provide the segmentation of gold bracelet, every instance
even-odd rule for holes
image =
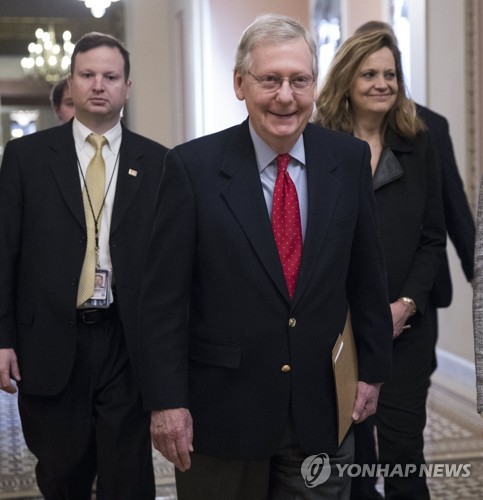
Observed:
[[[413,299],[412,299],[408,297],[401,297],[397,299],[400,302],[411,307],[412,307],[411,315],[413,315],[416,313],[417,309],[417,307]]]

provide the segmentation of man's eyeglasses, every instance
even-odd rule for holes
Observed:
[[[260,87],[269,92],[274,92],[278,90],[282,87],[284,81],[287,80],[293,92],[300,94],[306,92],[311,86],[315,80],[313,76],[304,74],[301,74],[290,77],[282,77],[272,74],[258,77],[249,72],[247,73],[256,80]]]

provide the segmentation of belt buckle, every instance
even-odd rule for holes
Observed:
[[[83,309],[85,310],[80,310],[80,316],[83,323],[87,325],[94,324],[98,322],[98,320],[89,320],[88,317],[90,313],[96,313],[97,311],[97,309]]]

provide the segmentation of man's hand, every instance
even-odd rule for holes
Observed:
[[[184,471],[190,468],[191,462],[189,453],[193,451],[192,443],[193,437],[193,429],[192,418],[188,409],[181,408],[158,411],[153,411],[151,415],[151,435],[154,446],[162,455],[176,466],[179,470]]]
[[[20,373],[15,352],[14,350],[9,348],[10,349],[0,349],[0,389],[8,393],[13,394],[17,392],[16,387],[11,383],[11,379],[17,380],[17,382],[21,380]]]
[[[352,417],[355,423],[360,423],[376,412],[379,393],[382,383],[374,384],[368,384],[362,381],[358,381],[356,401],[355,402]]]

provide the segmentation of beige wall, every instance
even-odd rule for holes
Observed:
[[[427,0],[428,8],[427,24],[428,62],[428,106],[448,118],[457,161],[461,176],[465,180],[466,158],[465,140],[466,120],[465,111],[466,107],[465,84],[465,30],[456,27],[463,27],[465,22],[465,2],[450,0]],[[440,310],[439,316],[440,328],[439,348],[443,349],[472,362],[474,358],[471,309],[472,289],[465,279],[457,256],[451,243],[448,246],[454,290],[453,302],[449,308]]]
[[[126,43],[131,53],[133,85],[127,109],[127,114],[130,126],[142,134],[170,146],[198,135],[209,133],[237,123],[245,118],[246,112],[243,103],[238,102],[232,89],[232,73],[236,48],[243,29],[259,14],[275,12],[298,18],[309,26],[309,0],[246,0],[242,2],[226,0],[138,0],[125,2],[126,14]],[[173,77],[185,74],[183,83]],[[182,28],[177,29],[180,25],[178,13],[182,13]],[[192,71],[201,62],[198,70]],[[199,115],[201,109],[201,123]]]
[[[132,87],[127,108],[127,115],[130,127],[137,132],[164,144],[168,146],[174,146],[174,139],[172,125],[174,111],[171,106],[170,99],[171,92],[169,76],[170,68],[170,57],[169,20],[166,12],[170,0],[136,0],[125,2],[125,9],[126,43],[131,55],[131,73]]]
[[[224,0],[209,0],[212,18],[213,48],[218,49],[232,58],[242,32],[257,16],[269,13],[277,13],[293,17],[298,19],[308,27],[310,19],[308,1],[304,0],[243,0],[243,2]]]
[[[387,0],[365,0],[362,2],[359,0],[346,0],[341,3],[344,5],[344,9],[342,13],[343,36],[345,38],[352,35],[355,30],[364,23],[371,20],[382,20],[387,21]]]

